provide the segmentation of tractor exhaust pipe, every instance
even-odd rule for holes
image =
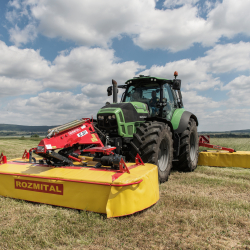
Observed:
[[[113,103],[117,103],[117,94],[118,90],[117,83],[116,81],[112,79],[113,91]]]

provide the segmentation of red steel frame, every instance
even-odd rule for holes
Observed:
[[[208,135],[200,135],[199,138],[199,146],[201,147],[205,147],[214,149],[221,150],[229,151],[230,153],[235,152],[237,152],[234,149],[230,148],[222,147],[218,145],[214,145],[210,144],[210,136]]]

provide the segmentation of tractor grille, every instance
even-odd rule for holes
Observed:
[[[108,132],[117,132],[118,127],[117,122],[117,120],[115,119],[108,119],[108,117],[114,115],[114,114],[103,114],[101,115],[105,118],[103,119],[98,119],[98,127],[101,129],[103,129],[107,131]]]

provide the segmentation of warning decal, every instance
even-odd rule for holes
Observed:
[[[31,191],[47,193],[61,195],[63,195],[63,184],[58,184],[46,182],[33,181],[29,180],[25,180],[15,179],[15,189],[19,189]]]
[[[77,134],[78,137],[81,137],[87,134],[88,134],[87,130],[85,130]]]
[[[94,142],[98,141],[98,140],[95,135],[96,134],[92,134],[92,136],[91,141]]]

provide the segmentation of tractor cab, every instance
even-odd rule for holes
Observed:
[[[147,110],[148,108],[149,117],[157,117],[164,118],[170,120],[175,109],[179,107],[178,102],[177,95],[173,89],[173,85],[171,81],[164,79],[154,77],[146,76],[140,76],[127,81],[125,87],[126,85],[126,91],[125,91],[121,101],[124,102],[140,102],[146,104]]]

